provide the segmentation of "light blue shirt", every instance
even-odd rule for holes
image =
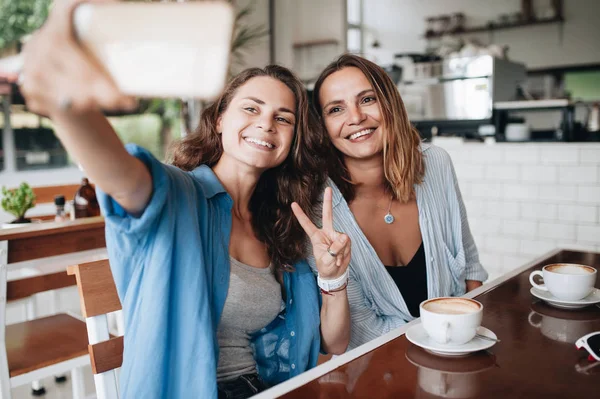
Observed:
[[[231,229],[231,214],[232,200],[209,167],[202,165],[190,173],[159,162],[147,150],[128,144],[127,150],[146,164],[153,178],[153,194],[150,202],[140,217],[129,216],[109,195],[99,192],[99,200],[106,219],[106,239],[111,267],[123,309],[125,322],[124,355],[120,378],[122,398],[217,398],[216,370],[219,350],[216,333],[228,290],[230,269],[228,248]],[[285,310],[274,321],[253,336],[252,344],[259,373],[265,382],[273,385],[299,374],[316,365],[320,345],[319,316],[319,301],[315,278],[305,261],[295,264],[295,272],[284,272],[283,281],[286,297]]]
[[[469,227],[466,212],[450,156],[441,148],[427,144],[421,144],[425,167],[424,182],[415,186],[420,228],[426,256],[427,290],[429,298],[444,296],[460,296],[466,293],[466,280],[484,281],[489,277],[479,261],[478,252]],[[394,281],[388,273],[373,247],[361,229],[347,203],[335,184],[329,179],[333,192],[333,218],[335,230],[348,234],[352,241],[349,284],[347,290],[351,316],[351,337],[348,351],[384,334],[414,319],[409,312],[403,297]],[[310,256],[308,261],[316,273],[316,267],[314,257]],[[403,221],[396,219],[395,224]]]

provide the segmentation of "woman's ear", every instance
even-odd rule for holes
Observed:
[[[216,130],[219,135],[223,134],[222,133],[222,116],[219,116],[216,123]]]

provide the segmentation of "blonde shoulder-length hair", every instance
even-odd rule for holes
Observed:
[[[316,81],[313,94],[313,103],[320,120],[320,124],[324,131],[323,110],[319,100],[319,95],[323,82],[333,73],[348,67],[354,67],[360,69],[370,83],[375,93],[382,115],[383,133],[383,159],[385,176],[388,188],[400,202],[405,203],[412,198],[414,185],[422,182],[424,174],[424,165],[422,153],[420,147],[421,139],[419,134],[410,122],[402,99],[396,86],[384,70],[373,62],[352,54],[344,54],[327,66]],[[355,195],[355,187],[344,161],[343,154],[333,146],[329,139],[329,175],[339,188],[347,201],[351,202]]]

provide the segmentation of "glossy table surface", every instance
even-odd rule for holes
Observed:
[[[547,264],[560,262],[585,264],[600,269],[600,254],[574,251],[556,251],[553,255],[539,260],[523,268],[516,275],[490,287],[474,297],[485,306],[482,325],[493,331],[501,341],[486,351],[481,351],[461,358],[446,358],[431,354],[412,344],[402,335],[284,394],[283,398],[403,398],[407,397],[424,398],[442,397],[453,398],[504,398],[508,397],[529,398],[591,398],[600,396],[600,362],[593,363],[587,360],[587,352],[576,350],[574,342],[583,335],[600,329],[600,307],[592,306],[577,310],[561,310],[550,306],[530,294],[529,273]],[[600,277],[595,285],[600,288]]]

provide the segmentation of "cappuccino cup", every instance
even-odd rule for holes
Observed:
[[[467,343],[475,337],[477,330],[481,324],[483,309],[483,305],[479,302],[472,299],[449,297],[442,297],[426,300],[420,304],[420,310],[421,320],[423,327],[431,339],[440,344],[451,345],[461,345]]]
[[[530,283],[537,289],[549,292],[558,299],[570,301],[576,301],[584,298],[590,294],[593,290],[597,275],[597,270],[590,266],[576,264],[558,263],[544,266],[541,271],[537,270],[532,272],[529,277]],[[535,283],[534,276],[542,276],[544,284]]]

